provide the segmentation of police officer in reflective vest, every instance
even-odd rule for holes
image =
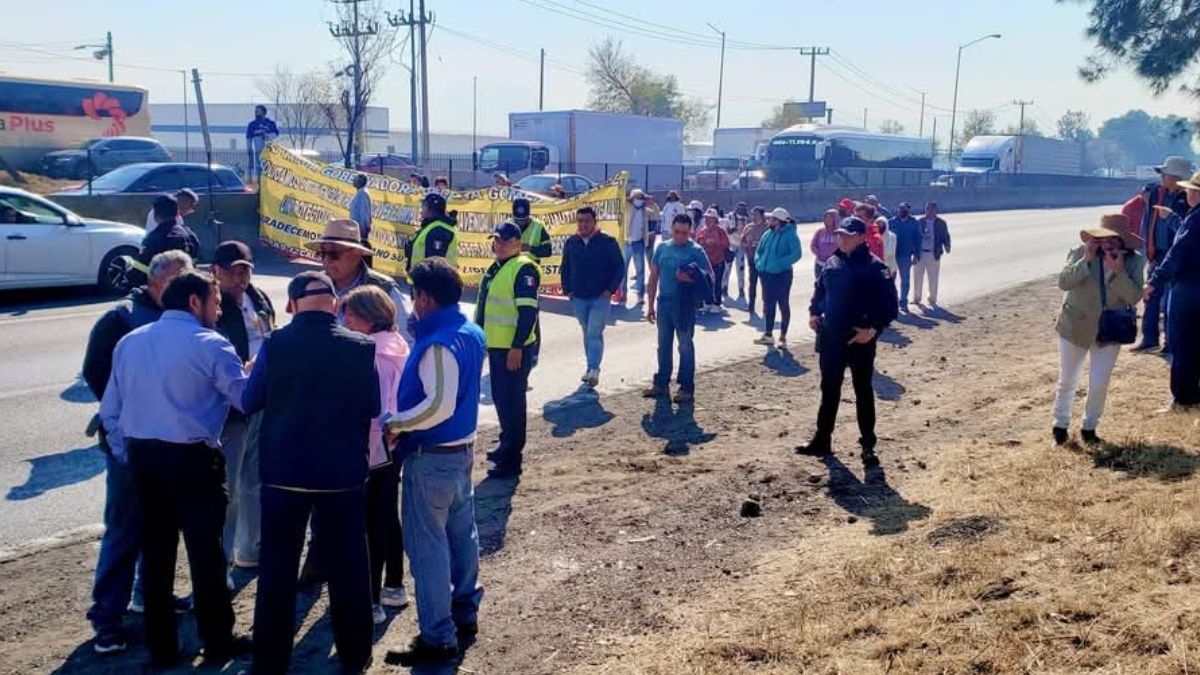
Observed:
[[[540,283],[540,267],[536,260],[522,251],[522,235],[520,227],[512,222],[504,222],[495,228],[492,241],[496,260],[482,279],[477,303],[476,322],[483,328],[486,338],[492,396],[501,428],[498,446],[487,456],[492,465],[489,476],[496,478],[513,478],[520,475],[523,449],[526,441],[527,383],[537,339],[538,291]]]
[[[521,229],[522,251],[528,254],[539,262],[552,254],[551,239],[544,223],[540,220],[531,216],[531,201],[525,197],[518,197],[513,200],[512,209],[513,220]]]
[[[426,258],[437,257],[444,257],[457,269],[458,235],[456,225],[455,212],[446,212],[446,199],[441,193],[429,192],[422,201],[422,216],[420,228],[410,241],[406,251],[407,271]]]

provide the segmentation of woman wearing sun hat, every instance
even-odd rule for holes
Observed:
[[[1144,298],[1149,298],[1159,289],[1170,287],[1167,330],[1168,334],[1167,342],[1172,348],[1171,391],[1174,399],[1172,409],[1200,407],[1200,171],[1188,180],[1177,183],[1185,190],[1189,209],[1163,262],[1154,269],[1144,291]]]
[[[1135,305],[1142,298],[1139,289],[1143,284],[1145,259],[1139,252],[1143,241],[1131,231],[1128,217],[1122,214],[1103,215],[1098,226],[1083,229],[1080,233],[1083,244],[1070,251],[1065,266],[1058,276],[1058,286],[1065,294],[1055,328],[1059,336],[1060,372],[1054,406],[1054,443],[1061,446],[1068,441],[1072,407],[1085,360],[1090,361],[1087,399],[1081,433],[1082,441],[1091,444],[1100,443],[1096,430],[1103,412],[1109,384],[1121,345],[1134,342],[1137,334]]]

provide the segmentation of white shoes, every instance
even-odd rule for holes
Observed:
[[[394,608],[402,608],[408,606],[409,602],[409,598],[406,591],[403,587],[384,587],[381,591],[381,602],[382,606]]]
[[[773,336],[769,334],[765,334],[760,337],[754,341],[755,344],[767,346],[773,346],[775,343]]]

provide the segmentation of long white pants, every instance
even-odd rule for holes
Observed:
[[[927,274],[929,283],[929,304],[937,304],[940,269],[940,260],[936,258],[932,252],[922,252],[918,261],[912,267],[913,278],[912,282],[913,294],[913,302],[918,304],[922,303],[922,295],[924,287],[924,280]]]
[[[1082,429],[1094,431],[1097,427],[1104,410],[1111,376],[1120,350],[1120,344],[1094,344],[1089,348],[1080,347],[1060,337],[1060,373],[1054,405],[1054,426],[1069,429],[1075,395],[1081,377],[1085,359],[1090,355],[1089,377],[1084,419]]]

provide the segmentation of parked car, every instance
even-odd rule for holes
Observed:
[[[412,172],[421,172],[421,168],[412,163],[410,157],[391,153],[371,153],[362,155],[356,168],[360,172],[386,175],[406,180]]]
[[[124,257],[136,255],[145,234],[143,228],[128,224],[82,217],[67,209],[38,195],[14,188],[0,187],[0,203],[15,209],[17,223],[0,222],[0,289],[85,285],[97,285],[107,293],[117,293],[123,288],[125,270]]]
[[[110,137],[87,140],[78,148],[50,152],[42,157],[42,172],[51,177],[84,179],[106,173],[119,167],[135,163],[152,162],[169,162],[172,158],[172,153],[156,139],[142,137]]]
[[[575,174],[553,174],[547,173],[530,175],[519,180],[514,187],[529,192],[546,195],[550,195],[550,187],[561,184],[568,196],[575,196],[594,188],[597,184],[586,176]]]
[[[185,187],[193,189],[199,194],[207,194],[210,184],[214,193],[246,193],[251,191],[234,170],[226,166],[214,164],[210,173],[206,164],[194,163],[140,163],[121,167],[91,181],[91,194],[102,194],[171,193]],[[54,193],[65,195],[85,195],[89,193],[87,183],[79,187]]]

